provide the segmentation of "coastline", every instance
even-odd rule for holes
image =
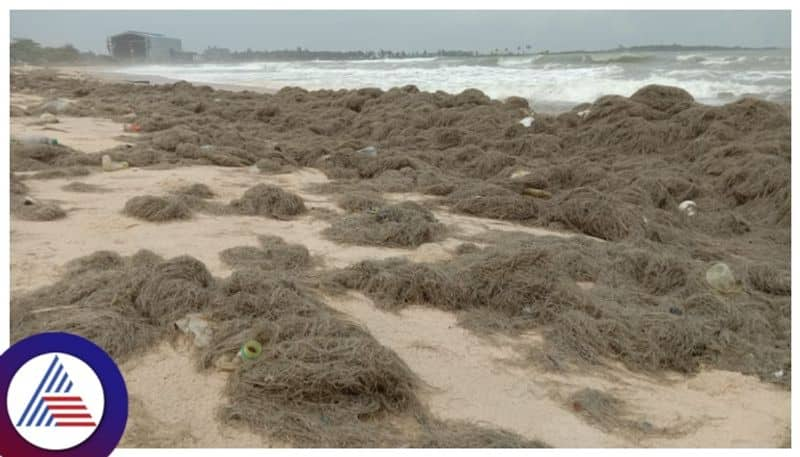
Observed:
[[[53,66],[28,66],[28,69],[49,69],[57,71],[65,76],[72,77],[79,79],[89,79],[104,82],[138,84],[134,81],[147,81],[150,85],[173,84],[182,80],[155,75],[132,74],[115,70],[122,67],[100,66],[73,66],[55,65]],[[213,83],[200,83],[187,81],[196,86],[208,86],[217,90],[221,90],[237,92],[248,91],[259,93],[271,94],[277,92],[278,89],[255,86],[231,84]],[[16,68],[12,66],[12,71]],[[17,67],[22,70],[22,67]]]

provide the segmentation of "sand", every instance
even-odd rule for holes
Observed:
[[[196,369],[189,344],[184,342],[173,344],[163,343],[148,353],[122,366],[132,405],[126,434],[121,443],[121,447],[150,447],[157,443],[157,447],[272,447],[276,444],[246,430],[223,426],[216,420],[216,409],[224,404],[223,390],[228,376],[222,372],[202,373]]]
[[[457,325],[455,314],[415,306],[396,313],[380,312],[368,298],[356,293],[326,298],[328,304],[357,320],[380,342],[396,352],[428,385],[422,395],[435,416],[483,422],[561,447],[773,447],[785,444],[790,426],[790,392],[750,376],[710,369],[691,377],[676,375],[657,378],[619,368],[561,372],[528,360],[529,350],[541,342],[542,336],[533,331],[518,337],[482,338]],[[257,235],[276,235],[291,243],[302,243],[320,263],[319,268],[340,268],[362,260],[403,256],[415,261],[434,261],[450,259],[458,245],[476,235],[520,231],[539,236],[577,236],[513,223],[454,214],[442,209],[433,210],[438,220],[453,229],[446,239],[410,250],[335,244],[320,235],[329,224],[315,211],[340,211],[331,198],[310,192],[308,188],[328,181],[319,170],[305,168],[289,174],[265,175],[252,168],[193,166],[170,169],[130,169],[109,173],[96,173],[76,179],[26,180],[32,197],[57,201],[67,212],[67,218],[54,222],[11,221],[11,288],[14,295],[55,281],[68,260],[99,250],[114,250],[125,256],[145,247],[167,258],[188,253],[205,263],[214,276],[226,276],[231,270],[219,260],[219,251],[236,246],[257,244]],[[133,401],[125,446],[198,447],[264,447],[285,445],[217,422],[215,409],[223,403],[226,372],[197,372],[188,344],[164,342],[121,366]],[[257,183],[275,184],[302,195],[310,212],[289,221],[247,216],[214,216],[197,213],[190,220],[156,224],[143,222],[121,214],[126,200],[137,195],[162,195],[193,182],[206,183],[216,194],[216,201],[229,202]],[[674,436],[656,436],[620,431],[606,432],[583,421],[565,405],[565,399],[585,386],[610,391],[630,404],[636,418],[658,427],[686,428]],[[88,153],[121,144],[122,125],[105,119],[60,117],[58,136],[60,142]],[[65,192],[61,187],[75,180],[107,188],[102,194]],[[32,125],[30,117],[12,118],[12,133],[41,133],[42,126]],[[390,195],[393,201],[425,201],[431,197],[411,193]],[[12,103],[36,103],[36,98],[13,96]]]

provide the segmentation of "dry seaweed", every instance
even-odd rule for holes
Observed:
[[[701,364],[736,370],[788,385],[790,378],[790,286],[788,282],[791,210],[791,119],[788,107],[748,97],[723,106],[702,106],[682,89],[648,85],[630,97],[606,96],[556,116],[535,112],[536,122],[528,129],[518,124],[525,105],[518,100],[503,103],[490,100],[475,90],[456,95],[423,92],[412,86],[382,91],[309,91],[291,87],[273,94],[233,93],[187,84],[139,86],[82,82],[34,72],[11,75],[12,90],[48,91],[54,97],[68,97],[80,88],[82,96],[68,108],[73,115],[125,116],[136,105],[136,120],[147,133],[133,147],[110,150],[113,160],[128,160],[133,166],[207,164],[260,167],[273,173],[294,166],[314,166],[335,180],[325,185],[331,194],[361,192],[368,198],[341,198],[349,223],[374,222],[372,210],[387,207],[376,192],[416,191],[444,197],[438,200],[456,212],[567,229],[609,241],[604,248],[573,241],[548,250],[535,242],[526,246],[496,246],[460,253],[450,265],[390,262],[358,266],[365,271],[343,282],[366,291],[385,307],[418,300],[459,312],[465,325],[511,331],[538,326],[547,330],[548,342],[598,364],[610,357],[636,369],[694,371]],[[100,157],[53,145],[24,145],[11,143],[11,170],[48,172],[66,167],[96,166]],[[181,201],[193,211],[277,215],[269,201],[273,192],[259,192],[228,207],[196,196],[181,196]],[[701,279],[711,261],[727,261],[742,278],[745,289],[731,296],[715,296]],[[699,214],[690,217],[676,208],[684,198],[696,201]],[[411,245],[429,237],[427,230],[410,235],[400,230],[400,240]],[[12,195],[23,196],[26,188],[12,179]],[[575,281],[592,282],[586,290],[575,289]],[[356,151],[374,145],[376,157]]]
[[[477,331],[512,332],[539,327],[546,331],[548,344],[556,351],[590,363],[604,363],[609,359],[620,360],[632,369],[656,372],[668,369],[692,374],[704,363],[755,374],[773,382],[786,382],[789,370],[788,309],[785,302],[764,298],[756,301],[744,294],[728,298],[715,298],[714,293],[704,281],[705,261],[691,259],[688,250],[667,254],[658,246],[641,241],[619,245],[579,240],[566,240],[523,237],[519,239],[506,235],[507,241],[481,249],[471,249],[444,263],[415,263],[400,259],[360,262],[332,274],[332,284],[363,291],[379,306],[394,310],[412,304],[424,304],[459,313],[460,324]],[[750,281],[755,289],[781,295],[781,285],[772,290],[769,282],[759,283],[758,277],[774,278],[774,272],[759,273],[756,268]],[[577,281],[587,282],[592,286],[582,291]],[[758,354],[754,357],[736,358],[742,353]],[[779,371],[785,374],[778,380],[771,374]]]
[[[86,176],[90,174],[90,171],[86,167],[70,167],[47,170],[34,173],[26,176],[26,179],[55,179],[82,176]]]
[[[386,201],[377,193],[371,192],[351,192],[340,195],[337,199],[337,205],[344,210],[351,212],[357,212],[377,210],[377,209],[386,205]]]
[[[279,219],[283,219],[306,212],[306,208],[302,198],[295,194],[286,191],[277,186],[265,184],[259,184],[247,190],[240,199],[234,200],[229,205],[241,214],[250,215],[259,215]]]
[[[623,401],[605,392],[590,388],[585,388],[576,392],[568,398],[567,402],[570,410],[577,414],[587,422],[598,427],[607,432],[612,432],[623,430],[636,433],[663,433],[664,430],[657,429],[646,420],[635,420],[628,418],[629,414]]]
[[[67,274],[58,282],[13,299],[11,303],[11,328],[12,342],[42,331],[64,331],[77,334],[92,340],[119,361],[154,342],[164,332],[155,323],[137,311],[135,301],[142,283],[153,273],[151,267],[160,263],[162,259],[149,252],[143,251],[124,259],[114,253],[103,251],[75,260],[66,265]]]
[[[788,273],[779,271],[773,266],[766,264],[751,265],[747,270],[747,278],[750,285],[757,290],[769,294],[787,296],[791,296],[791,281]]]
[[[12,195],[11,208],[11,213],[16,217],[23,220],[34,221],[51,221],[64,218],[67,214],[56,202],[36,200],[26,197],[16,196]]]
[[[224,250],[219,254],[222,261],[233,268],[290,271],[309,267],[311,263],[311,257],[306,247],[299,244],[288,244],[278,237],[274,236],[259,236],[259,247],[239,246]]]
[[[127,201],[123,210],[126,215],[151,222],[163,222],[175,220],[183,220],[191,218],[192,215],[191,210],[182,199],[170,196],[165,197],[149,196],[138,196],[132,198]]]
[[[175,194],[185,195],[195,197],[202,199],[209,199],[215,196],[214,192],[206,184],[200,183],[193,183],[179,188],[175,190]]]
[[[444,232],[444,226],[438,222],[430,211],[413,202],[404,202],[399,204],[384,206],[377,208],[371,208],[359,213],[344,215],[322,233],[327,237],[335,241],[352,244],[385,246],[394,247],[413,247],[436,240]]]
[[[67,184],[61,187],[62,190],[70,192],[85,193],[101,193],[107,190],[102,186],[86,183],[75,181]]]
[[[548,220],[562,223],[585,234],[610,241],[617,241],[626,238],[635,232],[643,223],[642,217],[636,215],[634,211],[622,202],[598,191],[587,188],[580,188],[566,195],[550,208],[548,215]]]

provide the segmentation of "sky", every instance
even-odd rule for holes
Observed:
[[[383,49],[412,51],[447,49],[487,51],[529,45],[536,51],[594,50],[636,45],[657,44],[709,45],[761,47],[765,46],[790,47],[790,13],[786,11],[399,11],[88,11],[36,11],[14,10],[10,14],[11,38],[31,38],[47,46],[71,44],[81,50],[106,54],[106,37],[126,30],[136,30],[159,33],[182,39],[184,50],[201,51],[210,46],[227,47],[236,50],[294,49],[299,46],[313,50],[374,50]]]

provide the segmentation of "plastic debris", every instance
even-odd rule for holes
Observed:
[[[584,118],[590,114],[592,112],[588,109],[583,110],[576,113],[579,117]]]
[[[528,170],[523,170],[525,169],[521,170],[518,170],[513,172],[510,177],[511,179],[515,179],[523,177],[530,175],[531,172]]]
[[[720,292],[727,293],[736,291],[739,285],[730,267],[726,263],[720,262],[711,266],[706,273],[706,281],[712,288]]]
[[[32,134],[26,134],[15,138],[15,140],[23,144],[40,144],[59,145],[58,140],[44,135]]]
[[[534,121],[534,119],[532,116],[528,116],[519,121],[519,123],[525,127],[531,127]]]
[[[40,106],[40,110],[53,114],[59,114],[65,111],[69,106],[72,102],[70,100],[59,98],[46,102]]]
[[[669,308],[669,312],[674,315],[679,316],[683,314],[683,311],[679,308],[674,306]]]
[[[357,154],[369,157],[376,157],[378,153],[378,151],[377,147],[373,146],[369,146],[356,151],[356,155]]]
[[[257,358],[261,355],[262,350],[262,346],[259,342],[254,340],[250,340],[245,343],[241,348],[239,352],[240,357],[245,360],[253,360]]]
[[[192,337],[195,346],[199,348],[207,347],[211,343],[212,337],[212,332],[208,321],[204,315],[197,313],[190,313],[183,318],[175,322],[176,328],[188,336]]]
[[[690,217],[695,216],[697,212],[697,206],[695,202],[691,200],[687,200],[679,203],[678,209],[685,214]]]
[[[39,116],[39,123],[47,124],[54,123],[58,123],[59,121],[57,117],[53,114],[46,112]]]
[[[523,190],[523,193],[527,195],[535,198],[550,199],[552,196],[552,194],[546,190],[530,187]]]
[[[118,162],[113,161],[109,155],[103,155],[102,160],[102,167],[104,171],[109,172],[116,171],[128,168],[129,166],[128,162],[124,161]]]
[[[123,131],[126,132],[133,133],[137,133],[141,132],[141,126],[137,123],[133,123],[129,124],[125,124],[123,127]]]

